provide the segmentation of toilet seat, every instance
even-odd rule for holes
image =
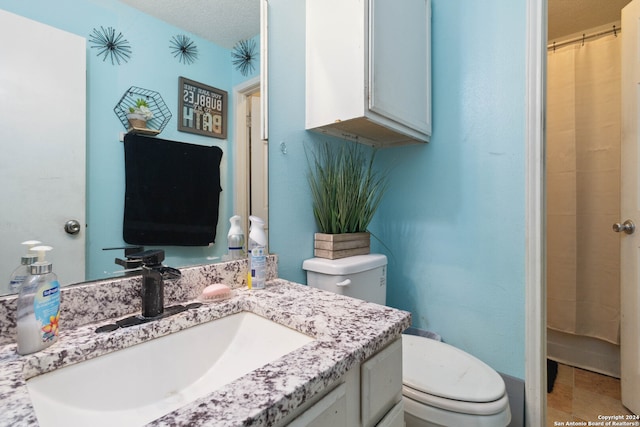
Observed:
[[[403,395],[420,403],[449,411],[477,415],[487,415],[499,413],[509,407],[504,382],[498,373],[479,359],[451,345],[431,339],[406,334],[402,336],[403,352]]]
[[[421,404],[448,411],[461,413],[471,415],[483,415],[483,416],[496,414],[501,412],[508,408],[508,397],[506,394],[497,400],[490,402],[485,402],[481,403],[460,401],[456,400],[443,398],[418,391],[403,384],[402,392],[404,397],[411,399]]]

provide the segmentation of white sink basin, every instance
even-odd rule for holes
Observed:
[[[28,380],[27,385],[40,426],[140,426],[210,393],[248,373],[312,341],[311,337],[251,313],[242,312],[213,321],[48,373]]]

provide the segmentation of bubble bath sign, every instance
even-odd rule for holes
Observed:
[[[211,137],[225,139],[227,135],[227,107],[228,99],[227,92],[183,77],[179,77],[178,123],[178,131],[194,133]]]

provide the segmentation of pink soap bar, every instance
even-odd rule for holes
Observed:
[[[225,296],[230,292],[230,288],[226,285],[222,284],[213,284],[208,286],[203,290],[202,295],[203,297],[208,298],[218,297]]]

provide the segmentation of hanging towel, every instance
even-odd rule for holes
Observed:
[[[124,140],[126,182],[123,233],[124,241],[130,244],[143,245],[205,246],[215,242],[220,193],[222,189],[220,185],[220,164],[223,152],[218,146],[210,147],[171,141],[127,133]]]

